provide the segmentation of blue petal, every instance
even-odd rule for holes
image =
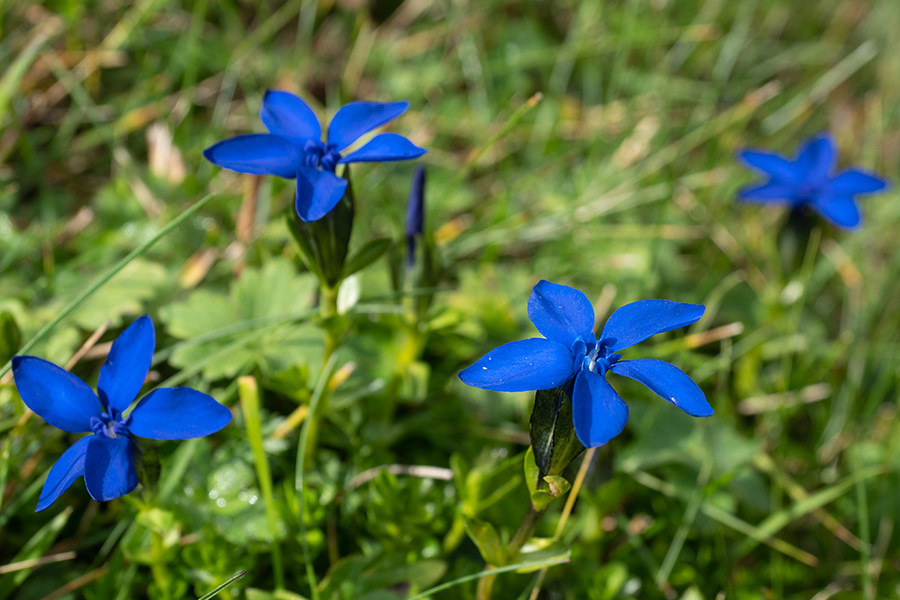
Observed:
[[[416,158],[426,153],[426,150],[416,146],[406,138],[394,133],[383,133],[375,136],[360,149],[340,159],[339,164],[359,162],[382,162],[406,160]]]
[[[802,180],[805,173],[798,173],[797,167],[794,162],[779,155],[768,151],[749,150],[745,150],[739,153],[739,158],[749,166],[762,171],[776,178],[791,181],[798,181]]]
[[[739,199],[746,202],[767,202],[783,200],[789,202],[793,201],[795,195],[796,189],[795,185],[781,181],[771,180],[765,183],[744,188],[738,194]]]
[[[67,449],[51,468],[44,485],[35,512],[40,512],[51,506],[60,495],[69,488],[74,481],[83,475],[84,469],[85,457],[90,439],[95,436],[85,436]]]
[[[68,432],[91,432],[91,418],[101,416],[101,404],[92,390],[81,379],[56,365],[41,358],[30,356],[18,356],[13,358],[13,371],[16,385],[20,395],[27,406],[51,425]]]
[[[585,447],[600,447],[623,431],[629,415],[629,409],[623,400],[603,377],[586,369],[579,372],[575,382],[572,400],[573,404],[573,420],[577,436]]]
[[[242,173],[262,175],[274,175],[287,178],[293,178],[302,158],[290,143],[284,138],[269,134],[250,134],[227,139],[206,149],[203,153],[207,160],[218,166]]]
[[[158,388],[141,400],[129,416],[127,427],[132,434],[140,437],[165,440],[181,440],[206,436],[220,430],[230,422],[232,417],[231,411],[208,395],[187,387]]]
[[[108,501],[122,496],[130,492],[136,487],[138,482],[134,466],[133,451],[133,443],[129,437],[108,438],[96,435],[90,436],[84,463],[84,477],[88,492],[93,499],[99,501]]]
[[[836,149],[833,138],[827,133],[823,133],[806,141],[799,151],[796,162],[799,172],[806,174],[805,180],[811,182],[820,182],[825,180],[834,169],[836,165]]]
[[[848,229],[852,229],[858,227],[861,222],[861,217],[858,206],[850,194],[835,194],[831,194],[821,195],[814,200],[812,204],[815,209],[827,220],[836,226]]]
[[[677,367],[661,360],[649,359],[636,359],[617,362],[610,367],[611,371],[638,381],[663,398],[692,416],[709,416],[713,414],[713,410],[707,401],[703,392],[692,379]]]
[[[484,389],[509,392],[552,389],[564,383],[574,375],[574,359],[568,348],[554,341],[541,338],[533,338],[507,343],[493,350],[459,373],[460,379],[468,385]]]
[[[616,340],[609,348],[615,351],[632,346],[658,333],[668,331],[689,325],[699,320],[705,310],[703,305],[683,303],[655,299],[633,302],[614,311],[605,325],[600,337],[601,341],[611,339]]]
[[[409,103],[405,101],[386,103],[361,101],[347,104],[338,111],[330,123],[328,131],[328,146],[335,146],[339,152],[351,144],[364,134],[382,125],[395,118],[407,110]]]
[[[299,97],[291,93],[278,90],[267,90],[264,97],[260,113],[261,119],[270,133],[290,139],[311,139],[321,141],[321,127],[315,114],[309,106]]]
[[[98,384],[99,397],[104,406],[115,411],[114,415],[123,412],[137,396],[145,380],[150,367],[155,346],[155,335],[153,323],[149,316],[145,315],[136,320],[123,331],[113,343],[107,359],[101,368]]]
[[[887,181],[874,174],[866,172],[855,168],[843,171],[831,180],[830,185],[833,192],[840,194],[871,193],[884,190],[887,186]]]
[[[347,186],[348,181],[330,172],[306,167],[297,168],[296,180],[297,184],[295,204],[295,208],[301,220],[308,222],[317,221],[330,212],[342,198]]]
[[[593,330],[595,317],[591,303],[581,291],[567,286],[541,280],[533,289],[528,301],[528,315],[535,327],[547,338],[569,347],[578,339],[586,340]]]

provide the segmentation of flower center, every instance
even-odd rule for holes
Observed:
[[[313,168],[319,168],[327,171],[334,172],[341,155],[333,145],[325,146],[319,141],[310,139],[306,141],[303,148],[304,160],[304,165]]]
[[[130,433],[124,423],[119,421],[115,418],[104,412],[100,417],[92,417],[90,423],[92,431],[98,436],[113,439],[126,436]]]
[[[613,353],[611,348],[615,340],[611,339],[605,339],[598,342],[593,332],[587,340],[578,339],[572,346],[572,350],[575,357],[575,371],[586,369],[599,375],[604,376],[612,365],[619,361],[621,355]]]
[[[796,203],[799,204],[813,202],[820,192],[820,186],[815,183],[804,182],[806,183],[799,184],[796,189]]]

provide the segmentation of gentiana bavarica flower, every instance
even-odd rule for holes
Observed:
[[[572,401],[574,428],[579,439],[585,447],[601,446],[620,433],[626,424],[629,412],[626,403],[605,379],[608,371],[640,382],[668,401],[692,416],[710,416],[713,411],[700,388],[680,369],[664,361],[653,359],[622,360],[618,352],[659,333],[690,325],[698,320],[705,310],[705,306],[662,300],[644,300],[627,304],[612,313],[598,338],[593,331],[595,316],[591,303],[583,293],[573,288],[541,280],[534,288],[528,302],[529,319],[546,338],[534,338],[507,343],[493,350],[458,374],[463,382],[474,387],[507,392],[551,389],[574,382],[569,390]]]
[[[155,334],[152,320],[145,314],[126,328],[114,342],[100,373],[97,394],[79,377],[46,360],[32,356],[13,357],[13,369],[16,386],[25,404],[48,423],[67,432],[92,434],[80,439],[67,449],[52,467],[42,490],[36,510],[41,511],[49,507],[78,478],[83,476],[88,493],[96,501],[109,501],[131,492],[138,484],[134,460],[135,447],[132,436],[163,440],[181,440],[205,436],[220,430],[232,420],[230,411],[210,396],[187,387],[159,388],[145,395],[131,411],[126,411],[140,391],[148,374],[155,346]]]
[[[334,173],[338,165],[347,163],[399,161],[416,158],[427,152],[396,133],[379,133],[358,149],[346,155],[341,153],[363,135],[397,117],[407,110],[409,103],[405,101],[383,103],[364,101],[352,102],[340,108],[329,123],[326,142],[322,142],[322,129],[312,109],[298,96],[285,91],[267,90],[263,100],[260,116],[269,133],[242,135],[222,141],[206,149],[203,154],[211,163],[237,172],[261,175],[273,175],[296,180],[295,208],[299,217],[306,222],[317,221],[330,212],[343,196],[348,182]]]
[[[738,155],[744,163],[768,176],[768,180],[762,183],[746,187],[739,192],[739,199],[744,202],[765,203],[786,203],[795,209],[808,205],[834,225],[848,229],[857,228],[861,222],[860,210],[853,196],[858,194],[878,192],[887,188],[887,181],[875,175],[858,168],[850,168],[833,175],[837,160],[837,153],[834,141],[828,133],[822,133],[804,142],[793,160],[768,151],[760,150],[744,150]]]

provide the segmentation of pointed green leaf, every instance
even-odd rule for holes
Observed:
[[[388,238],[378,238],[367,243],[361,248],[348,260],[344,266],[343,278],[348,277],[367,267],[383,256],[391,246],[392,240]]]
[[[571,401],[566,393],[560,387],[552,390],[540,390],[535,393],[535,404],[531,418],[530,437],[535,460],[541,476],[556,475],[562,472],[569,463],[583,451],[584,447],[576,436],[573,423]]]
[[[495,528],[490,523],[477,519],[468,519],[465,524],[466,532],[478,548],[485,562],[493,566],[501,566],[505,564],[502,547],[499,536]]]
[[[556,540],[549,538],[531,538],[522,548],[518,555],[514,560],[517,562],[530,563],[546,563],[544,562],[567,560],[570,556],[570,550],[565,543],[560,540]],[[529,566],[520,568],[515,572],[522,573],[534,572],[540,568]]]
[[[540,471],[535,461],[535,455],[532,447],[529,447],[526,452],[524,459],[524,470],[526,482],[530,495],[533,495],[537,488],[537,485],[540,478]]]
[[[295,217],[289,214],[285,219],[286,225],[292,239],[295,243],[295,247],[301,259],[310,272],[314,274],[321,282],[324,279],[315,250],[312,244],[312,239],[307,229],[301,228],[300,223]]]
[[[18,350],[21,344],[21,334],[15,319],[11,313],[5,311],[0,314],[0,364],[4,364],[14,356]]]

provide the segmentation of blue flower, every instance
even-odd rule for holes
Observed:
[[[653,359],[622,360],[617,352],[640,342],[655,334],[695,323],[705,311],[705,306],[661,300],[645,300],[631,303],[615,310],[604,326],[598,340],[593,331],[595,315],[591,304],[583,293],[570,287],[541,280],[534,288],[528,302],[529,319],[546,338],[534,338],[505,344],[491,351],[458,375],[465,384],[485,389],[510,392],[551,389],[569,383],[574,376],[574,386],[570,388],[576,434],[585,447],[602,446],[622,431],[628,419],[628,406],[604,378],[608,371],[634,379],[692,416],[710,416],[713,411],[699,387],[680,369],[664,361]]]
[[[25,404],[48,423],[67,432],[90,433],[67,449],[51,469],[40,496],[36,511],[47,509],[77,478],[84,476],[87,491],[96,501],[108,501],[130,493],[138,484],[134,461],[134,436],[164,440],[178,440],[206,436],[219,430],[231,421],[231,412],[206,394],[184,387],[156,389],[145,396],[126,417],[124,413],[140,391],[150,367],[155,345],[153,321],[146,314],[133,322],[113,343],[107,359],[101,369],[98,384],[99,398],[83,380],[48,361],[34,356],[18,356],[12,359],[15,383]]]
[[[854,199],[855,194],[878,192],[887,188],[887,182],[880,177],[857,168],[850,168],[832,176],[837,160],[835,143],[829,134],[823,133],[808,140],[801,145],[796,158],[792,160],[767,151],[755,150],[744,150],[738,155],[743,162],[767,175],[769,179],[763,183],[742,189],[739,193],[739,199],[746,202],[785,202],[796,208],[809,205],[836,226],[849,229],[857,228],[861,220],[859,209]]]
[[[329,124],[327,141],[323,144],[321,127],[313,111],[302,99],[288,92],[269,89],[264,96],[260,116],[269,133],[244,135],[225,140],[206,149],[203,154],[209,161],[221,167],[242,173],[275,175],[296,180],[296,211],[302,220],[308,222],[319,220],[332,210],[343,196],[348,182],[335,174],[336,165],[348,163],[396,161],[416,158],[426,152],[401,135],[381,132],[357,150],[345,156],[340,154],[361,136],[397,117],[407,110],[409,102],[352,102],[340,108]]]

